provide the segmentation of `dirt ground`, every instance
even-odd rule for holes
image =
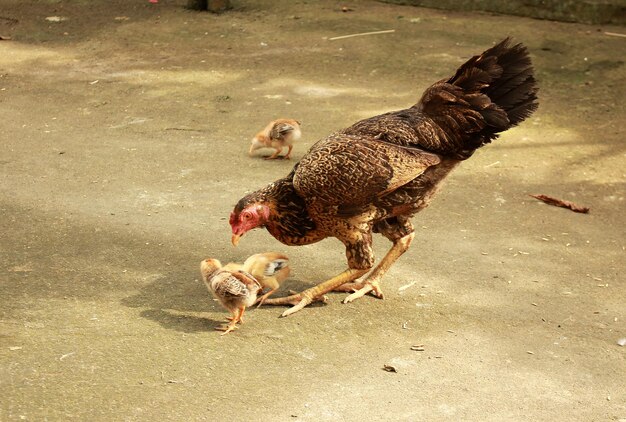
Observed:
[[[626,421],[626,348],[617,344],[626,334],[626,249],[624,112],[626,39],[609,33],[625,33],[624,27],[598,27],[474,13],[456,13],[362,1],[234,1],[235,9],[220,16],[184,10],[185,1],[1,0],[0,40],[0,263],[0,421],[46,421],[236,421],[446,421]],[[414,218],[418,236],[410,249],[384,279],[385,301],[367,297],[347,305],[340,303],[345,294],[331,294],[329,304],[311,307],[288,318],[278,318],[283,308],[266,307],[251,311],[242,329],[221,338],[214,329],[227,315],[199,280],[198,262],[205,257],[241,261],[254,252],[273,250],[289,254],[294,272],[283,288],[301,290],[345,269],[344,247],[333,238],[307,247],[285,247],[261,229],[246,235],[236,249],[231,246],[227,217],[238,198],[286,174],[294,163],[318,139],[361,118],[412,105],[427,85],[452,74],[458,65],[509,34],[530,47],[540,85],[540,110],[530,119],[481,150],[454,172],[432,206]],[[304,137],[295,147],[293,160],[269,161],[245,155],[252,135],[276,116],[302,120]],[[544,193],[591,207],[589,215],[549,206],[527,196]],[[336,40],[332,37],[384,29],[396,32]],[[382,256],[390,244],[376,236],[376,256]]]

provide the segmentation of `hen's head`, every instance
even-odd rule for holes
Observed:
[[[242,200],[235,207],[235,208],[231,214],[229,222],[232,230],[232,245],[237,246],[240,237],[250,230],[255,228],[264,226],[269,219],[270,210],[267,204],[256,202],[248,203]]]

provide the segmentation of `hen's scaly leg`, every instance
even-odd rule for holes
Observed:
[[[382,299],[383,297],[383,293],[379,286],[379,282],[382,277],[388,270],[391,266],[401,255],[407,251],[415,235],[412,232],[395,241],[392,247],[381,261],[363,282],[363,287],[361,288],[344,299],[343,303],[349,303],[361,297],[370,292]],[[346,286],[350,288],[354,286]]]
[[[343,284],[351,282],[368,272],[368,269],[348,269],[340,274],[330,279],[304,291],[298,294],[288,296],[280,298],[267,299],[264,304],[273,305],[295,305],[286,311],[280,316],[285,317],[294,313],[302,309],[321,296]]]

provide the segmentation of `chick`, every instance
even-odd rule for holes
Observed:
[[[288,146],[288,153],[282,158],[289,159],[293,146],[293,142],[299,139],[301,135],[300,122],[292,119],[278,119],[270,122],[261,132],[256,134],[252,140],[248,155],[252,155],[255,150],[262,148],[271,148],[275,149],[275,153],[265,159],[274,159],[278,157],[284,146]]]
[[[290,273],[289,260],[287,256],[276,252],[269,252],[265,253],[261,253],[250,256],[243,264],[242,269],[251,274],[258,280],[263,289],[271,289],[258,299],[258,306],[261,306],[265,300],[277,290],[282,282],[287,278]]]
[[[219,260],[215,259],[206,259],[201,262],[200,268],[203,280],[209,290],[232,315],[230,322],[226,327],[217,327],[216,329],[224,331],[223,336],[237,327],[237,323],[243,323],[243,316],[246,308],[254,304],[257,298],[257,293],[261,290],[261,286],[257,280],[250,274],[242,270],[223,268]]]

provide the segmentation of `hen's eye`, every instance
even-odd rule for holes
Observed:
[[[244,213],[246,214],[243,214],[243,219],[245,220],[249,220],[251,217],[252,216],[248,213]]]

